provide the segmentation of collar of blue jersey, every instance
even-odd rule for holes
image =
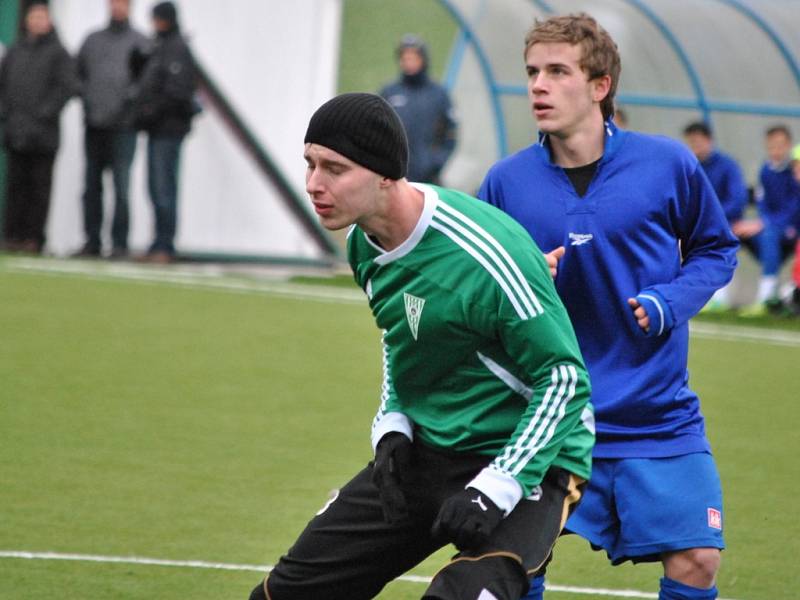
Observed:
[[[772,162],[771,160],[767,160],[765,164],[769,170],[778,173],[788,171],[791,165],[791,160],[787,160],[776,163]]]
[[[611,119],[604,122],[604,152],[599,164],[605,163],[613,159],[621,145],[626,132],[617,128],[617,127]],[[536,148],[540,151],[536,153],[548,164],[554,167],[559,167],[550,161],[549,135],[543,132],[539,132]]]
[[[707,166],[705,165],[710,165],[716,162],[721,156],[719,151],[715,147],[704,160],[700,161],[702,165]]]

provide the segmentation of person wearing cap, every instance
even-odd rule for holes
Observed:
[[[580,498],[591,468],[590,457],[594,436],[589,382],[568,317],[556,294],[546,262],[526,231],[500,211],[454,190],[407,181],[408,151],[403,126],[391,106],[376,94],[342,94],[323,104],[312,116],[305,135],[306,189],[321,224],[332,231],[350,227],[346,252],[357,283],[363,289],[382,336],[383,383],[370,435],[375,457],[320,510],[262,583],[251,592],[251,600],[327,599],[356,600],[375,597],[385,585],[446,544],[455,543],[459,554],[433,577],[424,599],[515,599],[527,590],[529,577],[545,564],[566,518]]]
[[[154,212],[155,233],[153,241],[142,261],[157,263],[168,263],[174,260],[176,252],[174,242],[177,225],[178,168],[183,140],[191,128],[191,121],[197,112],[195,99],[196,83],[196,71],[193,55],[181,34],[175,5],[168,1],[156,4],[152,9],[152,18],[155,35],[149,55],[135,49],[130,58],[131,69],[137,80],[137,91],[134,101],[134,120],[136,127],[148,133],[147,161],[148,189]]]
[[[390,103],[399,116],[406,130],[409,147],[408,180],[414,182],[439,183],[442,170],[455,148],[457,126],[450,98],[445,88],[428,77],[429,60],[427,48],[422,39],[409,33],[401,39],[396,50],[400,73],[399,78],[381,90],[379,94]]]

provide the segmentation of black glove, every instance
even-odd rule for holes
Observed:
[[[402,491],[400,484],[408,481],[411,468],[412,454],[412,443],[406,435],[398,432],[390,432],[383,436],[378,443],[372,473],[372,481],[378,489],[385,520],[388,524],[400,521],[408,516],[408,510],[405,496]]]
[[[146,49],[138,47],[134,47],[130,52],[128,56],[128,69],[132,80],[137,80],[141,75],[147,62],[150,58],[151,54],[150,49]]]
[[[477,489],[468,487],[445,500],[432,527],[432,535],[438,539],[452,541],[460,551],[475,548],[487,542],[491,533],[497,526],[503,518],[503,511],[494,504],[487,496]]]

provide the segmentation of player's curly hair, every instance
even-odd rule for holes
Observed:
[[[604,119],[610,119],[614,114],[614,100],[621,69],[621,62],[617,46],[607,31],[600,26],[594,18],[585,13],[581,13],[551,17],[541,21],[537,19],[525,37],[524,58],[535,43],[556,43],[563,42],[581,46],[582,54],[579,64],[590,80],[606,75],[610,76],[611,82],[608,94],[601,103],[601,108]]]

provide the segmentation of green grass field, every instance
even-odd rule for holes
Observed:
[[[444,73],[450,50],[457,33],[457,27],[441,3],[435,0],[345,0],[342,25],[339,77],[339,92],[367,91],[376,93],[381,86],[396,78],[398,73],[395,48],[402,35],[409,33],[420,35],[428,44],[431,76],[439,80]]]
[[[377,403],[380,372],[379,338],[366,305],[345,286],[328,287],[342,298],[312,299],[322,288],[302,282],[280,288],[256,278],[230,275],[177,277],[177,273],[124,266],[105,273],[107,266],[68,261],[27,260],[0,258],[0,560],[0,599],[22,599],[245,599],[261,575],[254,571],[107,562],[117,556],[236,565],[272,565],[331,492],[370,459],[369,426]],[[691,365],[694,386],[701,394],[726,493],[726,550],[719,585],[723,597],[742,600],[794,598],[800,582],[794,562],[800,551],[795,526],[797,389],[800,343],[786,344],[694,338]],[[556,586],[656,592],[656,566],[612,567],[577,538],[564,538],[557,547],[549,581]],[[379,598],[397,600],[419,598],[425,584],[404,580],[389,585]],[[9,551],[102,556],[103,562],[10,558]],[[443,552],[414,569],[413,575],[431,576],[449,553]],[[596,594],[556,591],[549,598],[571,600],[601,597]],[[55,273],[68,267],[87,272]]]

